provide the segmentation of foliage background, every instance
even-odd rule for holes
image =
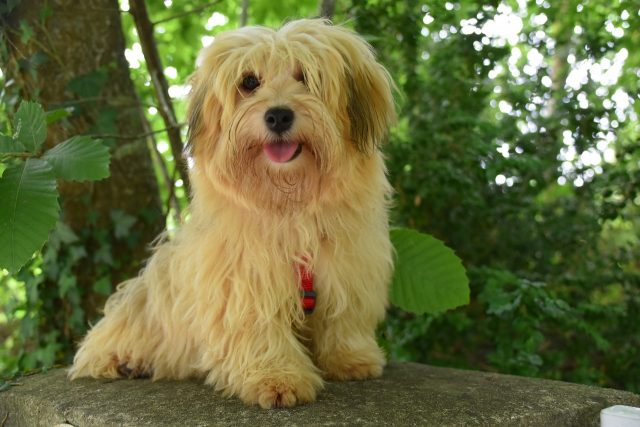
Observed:
[[[472,301],[469,306],[439,315],[413,315],[392,307],[379,335],[391,359],[567,380],[640,391],[640,192],[640,92],[640,15],[637,0],[489,1],[337,0],[334,19],[356,29],[373,44],[398,85],[399,123],[386,146],[390,178],[397,192],[392,222],[425,231],[445,241],[463,260],[471,278]],[[81,309],[80,298],[110,293],[115,283],[104,279],[87,288],[76,284],[73,266],[87,255],[82,233],[60,225],[43,253],[14,277],[0,270],[0,372],[7,377],[22,371],[71,361],[74,341],[98,315]],[[193,71],[199,49],[219,32],[239,26],[243,5],[235,1],[198,2],[166,0],[145,2],[154,25],[154,33],[178,119],[184,122],[188,75]],[[130,73],[148,124],[153,131],[165,128],[126,0],[119,1]],[[161,156],[154,162],[166,225],[173,230],[188,202],[164,132],[144,138]],[[281,0],[275,9],[270,1],[246,1],[247,23],[277,26],[285,19],[317,15],[318,1]],[[3,66],[0,112],[0,130],[6,130],[21,92]],[[52,327],[50,319],[57,318],[59,309],[39,286],[50,270],[61,270],[56,291],[67,302],[69,315]],[[110,228],[93,241],[127,240],[136,218],[117,211],[110,216]],[[112,251],[104,251],[93,262],[117,264]],[[31,29],[26,22],[13,31],[28,40]],[[82,82],[85,89],[99,84],[100,72]],[[33,56],[28,59],[37,78],[39,63]]]

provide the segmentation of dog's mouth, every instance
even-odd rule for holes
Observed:
[[[268,158],[272,161],[278,163],[284,163],[292,161],[299,156],[302,150],[302,144],[295,141],[286,141],[281,140],[264,144],[263,149]]]

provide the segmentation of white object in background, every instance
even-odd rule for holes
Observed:
[[[621,405],[616,405],[603,409],[600,413],[600,417],[601,427],[640,427],[640,408]]]

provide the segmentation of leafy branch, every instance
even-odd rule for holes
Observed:
[[[198,13],[222,2],[222,0],[218,0],[196,7],[184,12],[172,15],[168,17],[152,22],[152,26],[153,26],[173,20],[182,18],[189,15]]]
[[[40,149],[46,138],[47,124],[65,117],[65,113],[57,109],[46,114],[38,103],[25,101],[21,103],[12,121],[13,132],[11,136],[0,134],[0,160],[7,166],[0,178],[0,199],[4,202],[0,210],[0,268],[5,268],[11,272],[16,272],[30,259],[34,252],[40,249],[58,220],[60,209],[58,201],[57,180],[90,181],[99,180],[109,176],[109,150],[100,140],[95,140],[88,136],[75,136],[44,152]]]
[[[139,134],[133,135],[111,134],[92,134],[90,137],[100,139],[107,139],[114,138],[112,139],[131,140],[137,140],[141,139],[160,133],[168,132],[168,131],[181,128],[187,125],[183,122],[181,123],[177,123],[175,126],[161,129],[154,130],[150,130]]]
[[[183,155],[183,144],[178,123],[168,89],[168,85],[153,33],[153,25],[149,17],[144,1],[136,0],[130,3],[130,12],[133,17],[147,66],[159,105],[158,110],[165,124],[172,154],[176,162],[186,193],[190,195],[190,182],[187,162]]]

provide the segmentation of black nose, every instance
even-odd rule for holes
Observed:
[[[268,128],[273,131],[280,134],[290,129],[293,123],[294,119],[294,113],[291,109],[284,107],[277,107],[275,108],[270,108],[265,114],[264,119]]]

